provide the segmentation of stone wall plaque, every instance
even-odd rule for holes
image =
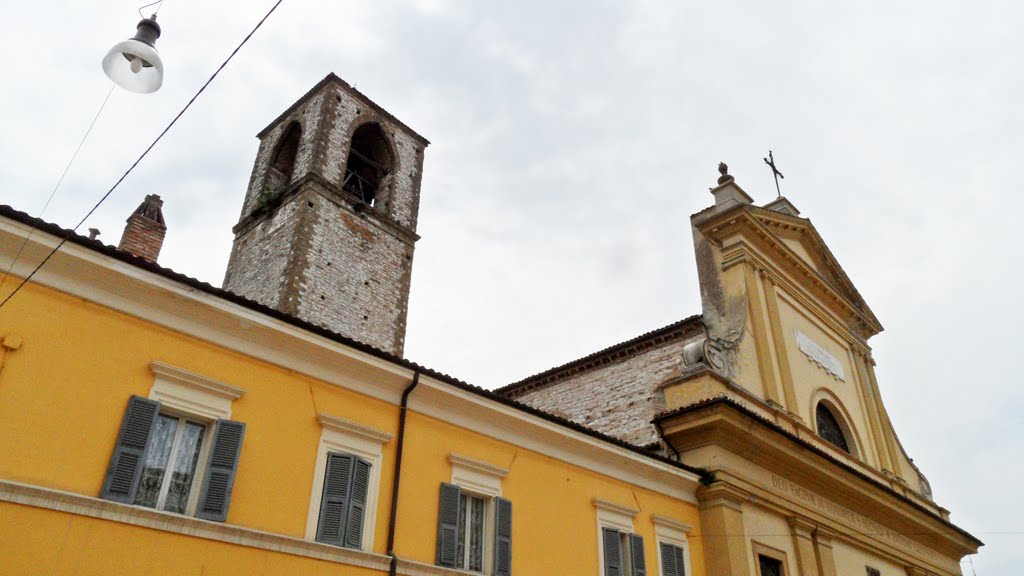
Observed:
[[[798,347],[809,359],[839,380],[845,382],[845,375],[843,366],[839,359],[832,355],[824,348],[815,342],[808,336],[799,330],[795,330]]]

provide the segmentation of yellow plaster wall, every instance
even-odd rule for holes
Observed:
[[[129,395],[147,396],[154,379],[148,364],[156,359],[248,390],[233,405],[232,418],[248,424],[227,523],[300,538],[304,537],[316,452],[322,430],[315,415],[322,411],[397,435],[398,407],[339,388],[35,285],[28,285],[0,316],[0,336],[15,334],[24,340],[22,348],[9,354],[0,381],[0,478],[98,497]],[[640,510],[633,526],[645,539],[648,566],[658,566],[652,513],[667,516],[694,526],[690,549],[693,575],[705,574],[696,506],[411,411],[408,421],[396,549],[400,557],[430,564],[434,562],[439,484],[452,479],[448,455],[453,452],[510,469],[502,484],[504,496],[513,502],[513,569],[518,573],[598,573],[597,522],[592,499],[597,497]],[[127,566],[146,566],[144,573],[282,573],[301,562],[304,574],[325,570],[318,561],[289,557],[104,521],[21,506],[5,505],[0,535],[6,549],[28,549],[69,558],[37,570],[31,558],[2,555],[0,573],[61,573],[75,567],[77,574],[102,573],[114,557]],[[395,441],[385,444],[373,552],[385,553]],[[153,565],[151,558],[163,555],[181,560]],[[253,569],[219,570],[218,565]],[[346,574],[363,573],[346,567]]]
[[[834,541],[833,546],[833,554],[836,567],[836,574],[840,575],[853,574],[866,574],[866,565],[879,569],[883,576],[906,576],[907,572],[904,568],[840,541]]]
[[[26,576],[106,576],[121,574],[191,576],[240,574],[253,575],[283,574],[367,576],[381,572],[283,553],[251,548],[202,538],[168,534],[160,531],[111,521],[0,502],[0,542],[4,543],[0,556],[0,574]]]
[[[798,239],[789,237],[779,237],[785,245],[796,253],[808,266],[817,271],[819,270],[818,266],[805,247]]]
[[[786,519],[765,509],[751,505],[745,505],[743,509],[743,520],[747,535],[747,556],[750,563],[750,575],[758,574],[755,564],[757,560],[753,546],[753,542],[784,552],[786,557],[786,575],[800,576],[797,570],[797,559],[790,527]]]
[[[850,362],[849,348],[838,335],[818,322],[811,320],[812,316],[781,289],[779,293],[779,312],[786,344],[786,348],[793,377],[793,383],[797,406],[789,408],[800,415],[811,429],[815,429],[815,416],[812,410],[812,403],[816,404],[819,397],[816,393],[821,387],[834,394],[835,398],[828,398],[833,401],[837,398],[848,418],[842,414],[836,415],[846,420],[856,437],[856,444],[861,457],[865,461],[877,465],[877,457],[871,440],[866,411],[863,404],[856,369]],[[845,381],[840,381],[815,363],[798,347],[795,330],[800,330],[818,345],[824,348],[842,364]]]

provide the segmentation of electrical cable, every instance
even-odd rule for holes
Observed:
[[[277,0],[271,8],[222,63],[170,122],[113,185],[72,229],[66,232],[59,242],[35,268],[0,304],[0,310],[25,286],[66,242],[114,191],[170,130],[254,34],[274,12],[284,0]]]
[[[43,215],[48,208],[78,155],[110,98],[116,86],[112,84],[110,89],[93,118],[82,138],[70,159],[66,165],[51,193],[37,216],[41,220]],[[0,281],[0,290],[6,282],[10,274],[32,236],[34,229],[30,229],[28,234],[16,253],[14,258]]]

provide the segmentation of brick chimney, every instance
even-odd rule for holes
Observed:
[[[166,227],[161,209],[163,203],[158,195],[152,194],[146,196],[143,202],[129,217],[121,239],[117,248],[155,263],[158,258],[166,232]]]

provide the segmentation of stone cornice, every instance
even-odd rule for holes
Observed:
[[[377,444],[384,444],[390,441],[394,437],[393,434],[375,429],[352,421],[328,414],[322,413],[318,413],[318,420],[324,428],[368,441]]]
[[[632,518],[636,516],[639,512],[639,510],[598,498],[594,498],[592,501],[593,506],[597,509]]]
[[[150,368],[153,373],[168,380],[217,396],[230,400],[236,400],[246,393],[246,389],[225,383],[158,361],[151,361]]]
[[[452,453],[449,456],[449,460],[453,465],[485,475],[500,479],[507,475],[508,469],[504,468],[458,454]]]
[[[372,206],[362,201],[316,173],[311,173],[303,176],[291,184],[282,192],[266,204],[255,208],[248,214],[244,215],[232,229],[233,234],[241,234],[254,226],[284,205],[289,199],[307,189],[312,189],[322,197],[339,207],[347,209],[362,218],[371,218],[385,230],[399,240],[411,246],[421,238],[410,228],[398,222]]]
[[[825,453],[806,440],[797,437],[728,398],[714,398],[661,415],[655,419],[662,427],[666,440],[682,452],[692,447],[715,446],[735,454],[766,471],[793,479],[793,483],[804,486],[829,486],[828,500],[836,502],[822,505],[834,508],[857,523],[859,517],[873,517],[883,514],[890,520],[889,529],[910,535],[926,547],[964,554],[973,553],[982,543],[965,531],[942,518],[938,511],[897,492],[884,483]],[[740,478],[736,472],[719,471],[715,474],[719,479]],[[821,500],[823,496],[809,495],[809,499],[813,502]],[[707,486],[699,494],[709,494]]]

